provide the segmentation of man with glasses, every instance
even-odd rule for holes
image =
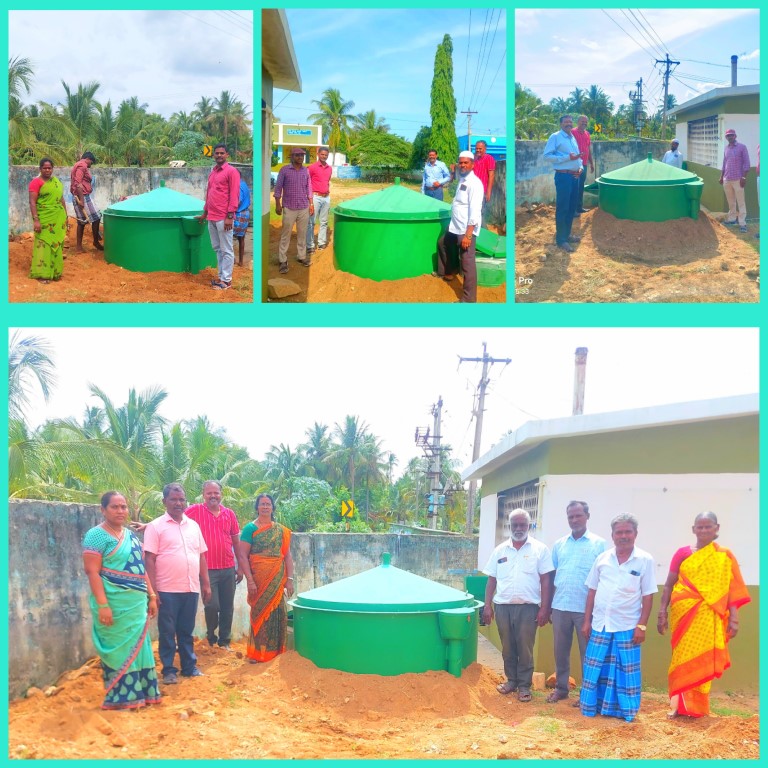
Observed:
[[[482,622],[489,625],[495,616],[501,641],[506,681],[498,685],[497,689],[503,696],[517,691],[519,702],[526,703],[532,700],[531,688],[534,669],[533,651],[537,627],[542,627],[549,623],[551,599],[551,574],[554,568],[549,549],[542,543],[529,537],[531,519],[528,512],[520,508],[511,511],[509,517],[511,537],[494,549],[483,571],[488,576]]]

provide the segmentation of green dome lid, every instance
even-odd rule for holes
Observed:
[[[430,220],[449,219],[451,214],[451,206],[448,204],[407,188],[400,185],[400,180],[396,177],[395,184],[382,190],[364,195],[337,205],[333,213],[354,218],[398,221],[405,220]]]
[[[636,185],[641,186],[673,186],[701,181],[696,174],[683,170],[659,161],[653,160],[650,153],[647,159],[601,175],[597,180],[598,184]]]
[[[159,187],[149,192],[135,196],[114,204],[105,210],[105,214],[111,214],[117,216],[145,218],[172,218],[184,216],[196,216],[202,213],[205,202],[195,197],[175,191],[165,186],[165,182],[161,181]]]
[[[474,606],[474,598],[468,594],[389,565],[389,554],[384,552],[382,565],[298,595],[294,601],[297,606],[355,612],[408,612],[427,611],[470,606]]]

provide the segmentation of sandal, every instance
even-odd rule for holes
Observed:
[[[518,686],[509,681],[505,681],[504,683],[497,685],[497,691],[503,695],[506,695],[513,692],[517,692]]]
[[[231,282],[223,282],[223,281],[217,283],[213,285],[213,289],[222,290],[226,290],[230,288],[231,286]]]
[[[287,274],[289,270],[288,263],[283,263],[285,264],[280,264],[279,271],[280,274]]]
[[[546,703],[556,703],[561,700],[568,699],[568,693],[565,693],[556,689],[546,697]]]
[[[532,692],[528,691],[521,690],[518,694],[518,701],[522,703],[527,703],[532,701]]]

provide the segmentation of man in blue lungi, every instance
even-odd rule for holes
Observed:
[[[641,646],[646,636],[646,624],[652,608],[653,596],[657,591],[654,561],[652,555],[634,546],[638,527],[638,520],[630,514],[621,514],[611,520],[612,538],[615,546],[597,557],[585,583],[589,589],[582,632],[589,640],[585,654],[580,704],[582,714],[591,717],[600,714],[632,721],[639,710],[641,698]]]

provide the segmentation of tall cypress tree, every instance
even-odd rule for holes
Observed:
[[[431,97],[430,114],[432,123],[431,128],[431,147],[437,151],[440,158],[447,164],[457,163],[458,149],[458,142],[455,130],[455,124],[457,109],[453,86],[452,41],[450,35],[446,34],[443,39],[442,43],[438,45],[435,57],[434,71],[431,89]]]

